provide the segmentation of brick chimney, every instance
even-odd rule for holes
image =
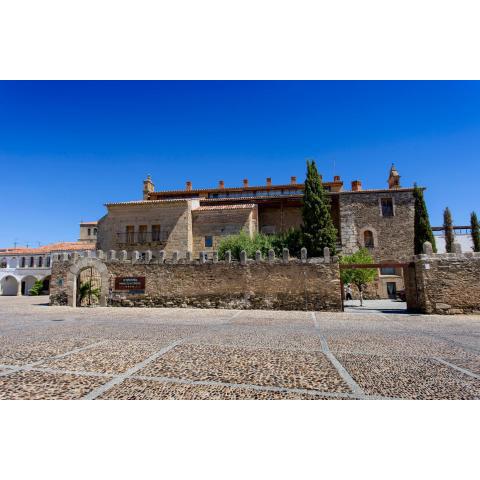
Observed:
[[[155,189],[150,175],[147,175],[147,177],[145,181],[144,179],[143,198],[144,200],[148,200],[149,198],[149,194],[153,192],[154,192]]]
[[[243,179],[243,187],[246,187],[244,188],[248,187],[249,181],[248,183],[248,179]]]
[[[219,180],[218,187],[220,189],[224,189],[225,187],[224,180]]]
[[[267,177],[266,180],[266,186],[270,187],[271,185],[272,187],[272,181],[271,177]]]
[[[334,175],[334,182],[339,182],[341,181],[340,176],[336,175],[335,177]]]
[[[187,191],[191,191],[192,189],[192,182],[190,181],[186,181],[186,189]]]
[[[291,184],[293,185],[297,184],[297,177],[295,176],[291,176],[290,181]]]
[[[357,180],[355,180],[351,182],[351,187],[352,191],[361,191],[362,189],[362,185],[361,181]]]

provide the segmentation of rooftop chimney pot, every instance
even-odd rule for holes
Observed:
[[[186,189],[187,191],[191,191],[192,189],[192,182],[190,181],[186,181]]]
[[[272,181],[271,177],[267,177],[266,180],[266,184],[267,186],[271,186],[272,185]]]
[[[335,177],[334,175],[334,182],[340,182],[340,176],[336,175]]]
[[[361,191],[362,189],[362,185],[361,181],[357,180],[355,180],[351,182],[351,185],[352,191]]]
[[[248,187],[248,179],[243,179],[243,185],[244,187]]]
[[[219,180],[218,186],[220,189],[224,189],[225,187],[224,180]]]
[[[294,185],[297,184],[297,177],[295,176],[291,176],[290,182]]]

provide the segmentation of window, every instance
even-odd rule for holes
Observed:
[[[88,236],[91,236],[91,228],[88,228]]]
[[[395,267],[382,267],[380,270],[381,275],[396,275],[396,272]]]
[[[205,247],[213,247],[213,237],[211,236],[205,236]]]
[[[373,231],[368,230],[364,231],[364,246],[367,248],[374,248],[374,237],[372,232]]]
[[[38,260],[38,267],[42,267],[43,265],[43,257],[39,257]]]
[[[266,225],[261,227],[261,233],[262,233],[266,235],[271,235],[275,234],[276,230],[275,226],[272,226]]]
[[[381,200],[381,206],[382,216],[385,217],[394,217],[393,202],[392,198],[384,198],[382,199]]]
[[[26,264],[26,258],[24,257],[22,257],[21,263],[21,267],[24,268],[25,268]]]
[[[152,240],[153,242],[157,242],[160,241],[160,225],[152,225]]]
[[[1,260],[0,267],[1,268],[7,268],[7,262],[6,258],[4,258]]]
[[[139,227],[138,242],[141,243],[146,243],[147,239],[147,225],[140,225]]]
[[[97,228],[94,228],[93,232],[96,237],[97,234]]]
[[[126,226],[126,243],[131,244],[135,243],[134,242],[134,226]]]
[[[49,268],[51,264],[51,257],[49,256],[47,257],[46,258],[46,267]]]
[[[31,268],[34,267],[34,257],[30,257],[29,264],[29,265]]]

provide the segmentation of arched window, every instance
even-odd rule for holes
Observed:
[[[374,237],[372,231],[368,230],[365,230],[364,233],[364,246],[367,248],[374,248]]]

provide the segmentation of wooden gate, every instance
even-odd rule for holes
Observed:
[[[87,267],[80,272],[77,279],[77,306],[87,307],[88,306],[98,306],[102,283],[100,273],[93,267]]]

